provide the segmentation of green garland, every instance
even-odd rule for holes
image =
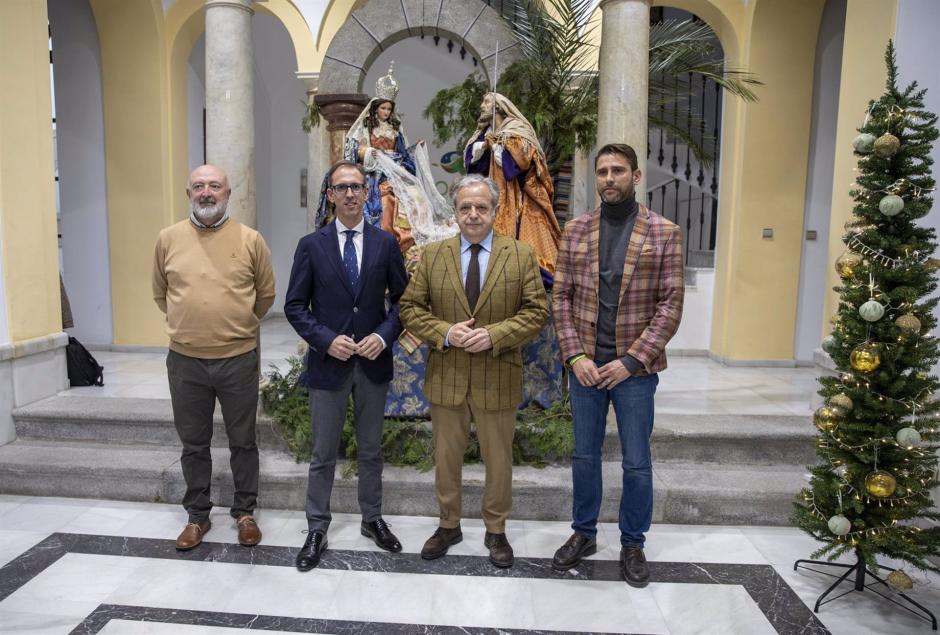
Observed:
[[[545,409],[533,406],[519,410],[513,445],[513,464],[542,467],[548,464],[568,460],[574,450],[574,442],[570,404],[566,398]],[[282,374],[275,366],[266,376],[261,392],[263,410],[271,416],[290,450],[298,462],[308,462],[311,454],[311,428],[307,390],[297,382],[304,366],[303,356],[295,355],[288,358],[289,370]],[[386,462],[391,465],[413,467],[423,472],[433,468],[433,445],[430,420],[386,417],[383,432],[382,445]],[[347,410],[339,454],[349,460],[343,472],[347,476],[355,473],[356,441],[351,404]],[[465,456],[465,463],[476,463],[480,461],[480,447],[474,431],[472,432]]]

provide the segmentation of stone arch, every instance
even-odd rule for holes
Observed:
[[[739,28],[744,25],[736,24],[745,16],[730,16],[721,5],[711,0],[654,0],[651,5],[676,8],[689,12],[699,17],[713,29],[722,47],[726,59],[733,63],[740,63],[740,57],[741,46]]]
[[[320,72],[319,95],[339,94],[348,95],[359,94],[367,71],[380,52],[390,45],[405,38],[424,35],[449,37],[460,43],[480,61],[486,78],[490,78],[495,62],[495,43],[499,42],[499,64],[502,69],[521,57],[521,50],[511,29],[498,13],[481,0],[402,0],[398,3],[379,0],[368,0],[364,6],[352,12],[333,38],[326,51]]]

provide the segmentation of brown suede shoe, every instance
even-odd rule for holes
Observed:
[[[182,551],[190,550],[201,544],[203,537],[211,528],[211,522],[207,519],[198,523],[192,522],[188,523],[178,537],[176,541],[176,549]]]
[[[462,532],[459,525],[455,528],[448,528],[438,527],[434,533],[425,543],[421,551],[421,557],[426,560],[438,559],[447,553],[449,546],[457,544],[462,541]]]
[[[256,521],[252,515],[242,515],[236,521],[236,525],[238,529],[238,541],[241,546],[255,546],[261,541],[262,535]]]
[[[492,564],[501,568],[507,568],[512,566],[514,562],[514,556],[512,548],[507,539],[505,533],[494,533],[486,532],[485,537],[484,544],[489,550],[489,559]]]

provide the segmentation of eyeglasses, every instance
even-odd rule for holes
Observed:
[[[350,184],[343,183],[330,186],[333,192],[339,195],[344,195],[349,190],[354,194],[358,194],[365,190],[366,186],[361,183],[352,183]]]

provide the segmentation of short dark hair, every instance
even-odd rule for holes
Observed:
[[[362,166],[354,162],[346,160],[341,160],[334,163],[330,168],[327,174],[327,185],[332,187],[332,177],[337,170],[343,167],[351,167],[357,170],[363,176],[363,183],[366,179],[366,172]]]
[[[625,157],[630,165],[632,171],[636,171],[638,167],[638,161],[636,151],[630,145],[619,143],[612,143],[602,146],[597,152],[595,160],[595,169],[597,165],[597,161],[602,155],[611,154],[617,154]]]

